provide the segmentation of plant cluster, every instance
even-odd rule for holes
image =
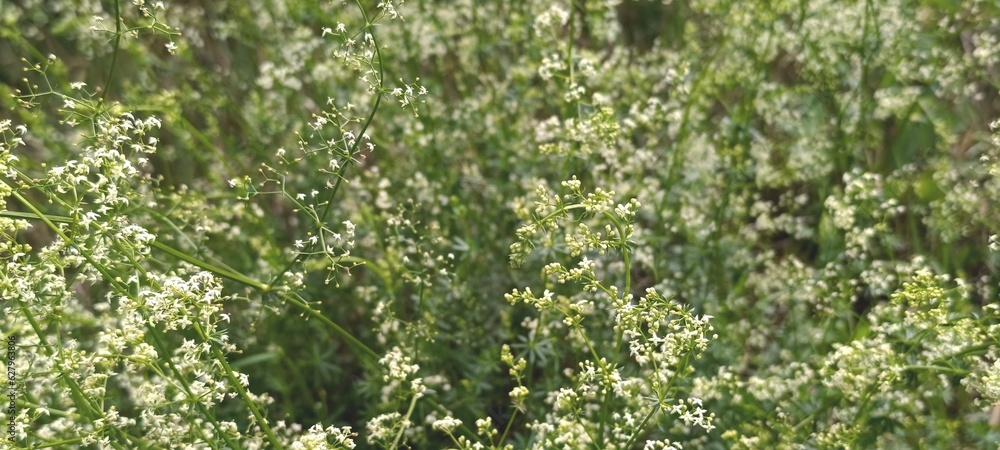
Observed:
[[[15,338],[16,408],[0,413],[14,434],[2,444],[14,448],[457,448],[461,449],[996,448],[1000,438],[1000,39],[995,2],[898,0],[741,2],[733,0],[412,1],[126,2],[0,0],[0,330]]]

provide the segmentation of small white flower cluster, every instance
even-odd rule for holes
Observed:
[[[367,422],[366,427],[366,439],[373,444],[380,444],[388,448],[396,435],[400,432],[400,427],[404,430],[413,425],[409,420],[405,418],[398,412],[392,412],[378,415]]]
[[[454,432],[456,428],[462,424],[462,421],[454,418],[450,416],[446,416],[445,418],[433,421],[432,427],[436,430],[446,433],[450,434]]]
[[[970,387],[976,389],[983,397],[981,404],[992,406],[996,405],[1000,398],[1000,357],[991,364],[982,364],[986,367],[979,368],[978,373],[974,376],[966,379]]]
[[[389,17],[391,19],[398,19],[402,18],[396,8],[403,4],[405,0],[398,0],[397,2],[387,1],[379,2],[376,7],[379,9],[379,14]]]
[[[601,286],[596,274],[596,262],[583,255],[577,266],[567,270],[563,265],[557,262],[550,263],[545,266],[542,271],[543,276],[554,276],[557,282],[561,284],[571,281],[582,284],[585,292],[597,293]],[[613,291],[617,291],[616,287],[613,286],[609,288]]]
[[[678,443],[674,443],[668,440],[647,440],[643,447],[643,450],[682,450],[683,446]]]
[[[395,411],[384,413],[377,416],[368,421],[366,427],[367,432],[366,439],[371,443],[389,447],[393,446],[393,442],[402,434],[414,428],[415,424],[410,420],[414,405],[424,396],[427,389],[422,378],[413,377],[421,367],[413,363],[412,358],[404,354],[404,350],[396,345],[378,361],[385,371],[381,379],[385,382],[381,390],[381,406],[391,408],[399,408],[393,399],[410,398],[410,405],[405,414]]]
[[[555,53],[543,57],[542,61],[537,70],[539,77],[543,80],[547,81],[557,74],[562,74],[566,69],[562,55]]]
[[[328,35],[338,38],[342,44],[332,54],[346,66],[361,74],[359,80],[366,85],[370,93],[378,93],[381,89],[383,80],[378,55],[379,50],[376,38],[367,28],[362,32],[349,31],[343,23],[338,23],[336,30],[324,27],[321,31],[322,38]],[[392,5],[388,1],[385,5]],[[361,39],[360,44],[358,40],[359,35]]]
[[[639,203],[636,199],[632,199],[626,204],[620,204],[616,207],[613,197],[616,193],[597,187],[593,192],[584,194],[579,180],[575,177],[560,184],[570,192],[561,196],[550,194],[545,185],[539,185],[536,191],[535,209],[530,213],[523,208],[517,212],[524,217],[532,220],[517,230],[518,241],[510,246],[510,260],[512,266],[517,267],[524,263],[524,258],[534,249],[536,240],[541,240],[548,245],[553,245],[553,241],[546,239],[538,239],[537,235],[543,232],[550,233],[557,229],[572,209],[582,209],[590,216],[597,215],[612,219],[610,223],[604,225],[603,233],[593,231],[586,223],[580,222],[574,227],[568,226],[564,238],[566,248],[572,256],[579,256],[585,252],[594,251],[604,254],[610,251],[622,251],[634,232],[633,223]],[[615,211],[616,217],[610,211]]]
[[[681,359],[690,355],[697,357],[706,350],[710,338],[718,337],[711,334],[713,328],[710,323],[711,316],[696,316],[676,303],[663,298],[654,288],[649,288],[636,304],[622,303],[616,317],[616,326],[628,339],[631,355],[639,365],[646,365],[652,362],[660,364],[676,365],[680,363]]]
[[[172,27],[160,20],[166,11],[166,4],[162,1],[148,2],[144,0],[132,0],[133,5],[137,7],[139,17],[134,17],[130,14],[119,14],[117,19],[123,22],[121,27],[109,25],[115,21],[106,21],[104,17],[97,15],[93,16],[94,24],[89,30],[111,34],[118,39],[130,37],[134,38],[139,36],[139,33],[148,31],[167,37],[171,41],[164,45],[170,55],[176,55],[178,48],[173,38],[181,35],[179,29]],[[139,23],[129,23],[134,21]]]
[[[952,166],[935,172],[934,179],[940,185],[949,187],[944,192],[942,198],[930,201],[931,213],[924,217],[924,223],[939,234],[945,242],[953,242],[968,234],[973,225],[979,223],[992,223],[995,216],[983,213],[990,208],[988,199],[1000,198],[1000,180],[995,177],[987,178],[985,182],[978,180],[983,174],[983,167],[976,167],[973,173],[976,179],[966,180],[969,176],[967,169]]]
[[[403,87],[397,87],[392,89],[388,95],[396,97],[401,107],[411,109],[415,117],[419,117],[418,110],[416,104],[419,97],[427,95],[428,92],[425,86],[416,84],[421,80],[417,77],[414,83],[405,83],[402,79],[398,80]]]
[[[880,175],[872,173],[861,173],[858,169],[844,174],[843,179],[845,185],[842,196],[831,195],[823,203],[831,213],[833,225],[845,231],[845,238],[847,246],[846,254],[850,259],[871,258],[880,236],[886,235],[885,222],[902,214],[906,209],[897,199],[887,196],[883,188],[884,180]]]
[[[410,357],[404,355],[402,350],[398,346],[392,348],[388,353],[379,360],[379,364],[385,367],[386,372],[383,376],[383,380],[387,382],[393,380],[402,381],[408,378],[419,370],[419,365],[413,364]]]
[[[709,413],[698,398],[678,399],[677,381],[705,351],[711,338],[716,338],[708,315],[698,316],[675,302],[667,300],[651,287],[635,304],[630,293],[630,277],[625,277],[625,290],[608,283],[597,274],[598,262],[584,255],[575,267],[568,268],[559,262],[550,262],[543,267],[542,276],[562,286],[571,282],[580,286],[582,292],[572,297],[555,293],[552,286],[537,297],[530,287],[505,294],[508,303],[529,305],[553,324],[559,323],[570,332],[564,339],[570,346],[579,349],[584,359],[575,370],[565,372],[572,385],[547,392],[546,403],[552,407],[542,420],[534,420],[530,426],[538,438],[535,448],[595,446],[608,446],[615,442],[634,440],[646,424],[639,414],[653,415],[656,407],[677,415],[686,426],[698,426],[709,432],[713,429],[714,414]],[[519,241],[511,246],[513,262],[523,262],[541,231],[552,232],[566,228],[565,251],[571,258],[591,251],[603,255],[612,250],[620,252],[629,272],[630,239],[640,204],[637,199],[615,206],[614,193],[599,188],[585,195],[580,181],[574,177],[561,185],[570,192],[560,197],[552,194],[542,185],[536,189],[536,208],[525,218],[532,221],[518,231]],[[521,405],[530,390],[521,388],[519,372],[523,370],[505,345],[501,352],[502,359],[509,367],[519,386],[510,393],[515,405]],[[583,216],[607,220],[603,234],[593,232],[586,223],[566,223],[570,213],[575,209],[583,210]],[[618,356],[604,357],[606,351],[613,352],[627,344],[634,362],[620,366]],[[603,425],[596,412],[610,409],[617,417],[630,418]],[[536,326],[529,326],[529,342],[540,342]],[[673,446],[667,440],[649,445]],[[619,344],[604,344],[602,339],[611,339]],[[610,327],[602,321],[613,317]],[[650,393],[655,402],[647,401]]]
[[[561,120],[555,115],[538,124],[534,131],[535,140],[538,146],[538,152],[544,155],[589,155],[597,152],[610,161],[616,160],[616,146],[621,127],[614,118],[612,110],[607,107],[601,107],[580,117],[572,117]],[[579,87],[574,87],[571,95],[577,100],[582,93]]]
[[[536,15],[533,25],[533,29],[536,36],[543,36],[548,37],[554,34],[557,34],[559,29],[569,21],[569,12],[561,4],[555,3],[546,10]]]
[[[300,436],[294,440],[289,447],[294,450],[321,450],[354,449],[356,445],[353,439],[356,435],[349,427],[335,427],[331,426],[324,428],[319,423],[309,428],[306,434]]]
[[[709,431],[715,428],[712,422],[715,416],[713,413],[708,413],[702,406],[702,400],[697,398],[690,398],[682,402],[677,403],[670,408],[670,413],[679,415],[686,425],[690,426],[692,425],[697,426]]]

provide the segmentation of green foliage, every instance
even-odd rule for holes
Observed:
[[[218,2],[0,2],[0,302],[3,332],[18,342],[8,358],[16,407],[1,412],[13,435],[6,445],[29,448],[665,448],[997,448],[1000,411],[1000,161],[998,5],[980,1],[698,1]]]

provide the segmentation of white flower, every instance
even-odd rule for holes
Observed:
[[[390,350],[383,358],[379,360],[379,364],[385,367],[387,371],[383,378],[385,381],[394,380],[404,380],[410,375],[416,373],[420,366],[411,363],[412,359],[402,354],[402,350],[397,346]]]
[[[451,433],[455,429],[462,424],[461,420],[454,418],[449,415],[442,419],[433,422],[432,427],[436,430],[442,431],[446,433]]]

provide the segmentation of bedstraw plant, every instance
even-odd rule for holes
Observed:
[[[827,0],[751,2],[724,0],[420,1],[124,2],[0,0],[0,331],[14,346],[7,359],[12,407],[0,411],[7,428],[2,448],[325,448],[600,449],[997,448],[1000,437],[1000,45],[997,4],[985,1]]]

